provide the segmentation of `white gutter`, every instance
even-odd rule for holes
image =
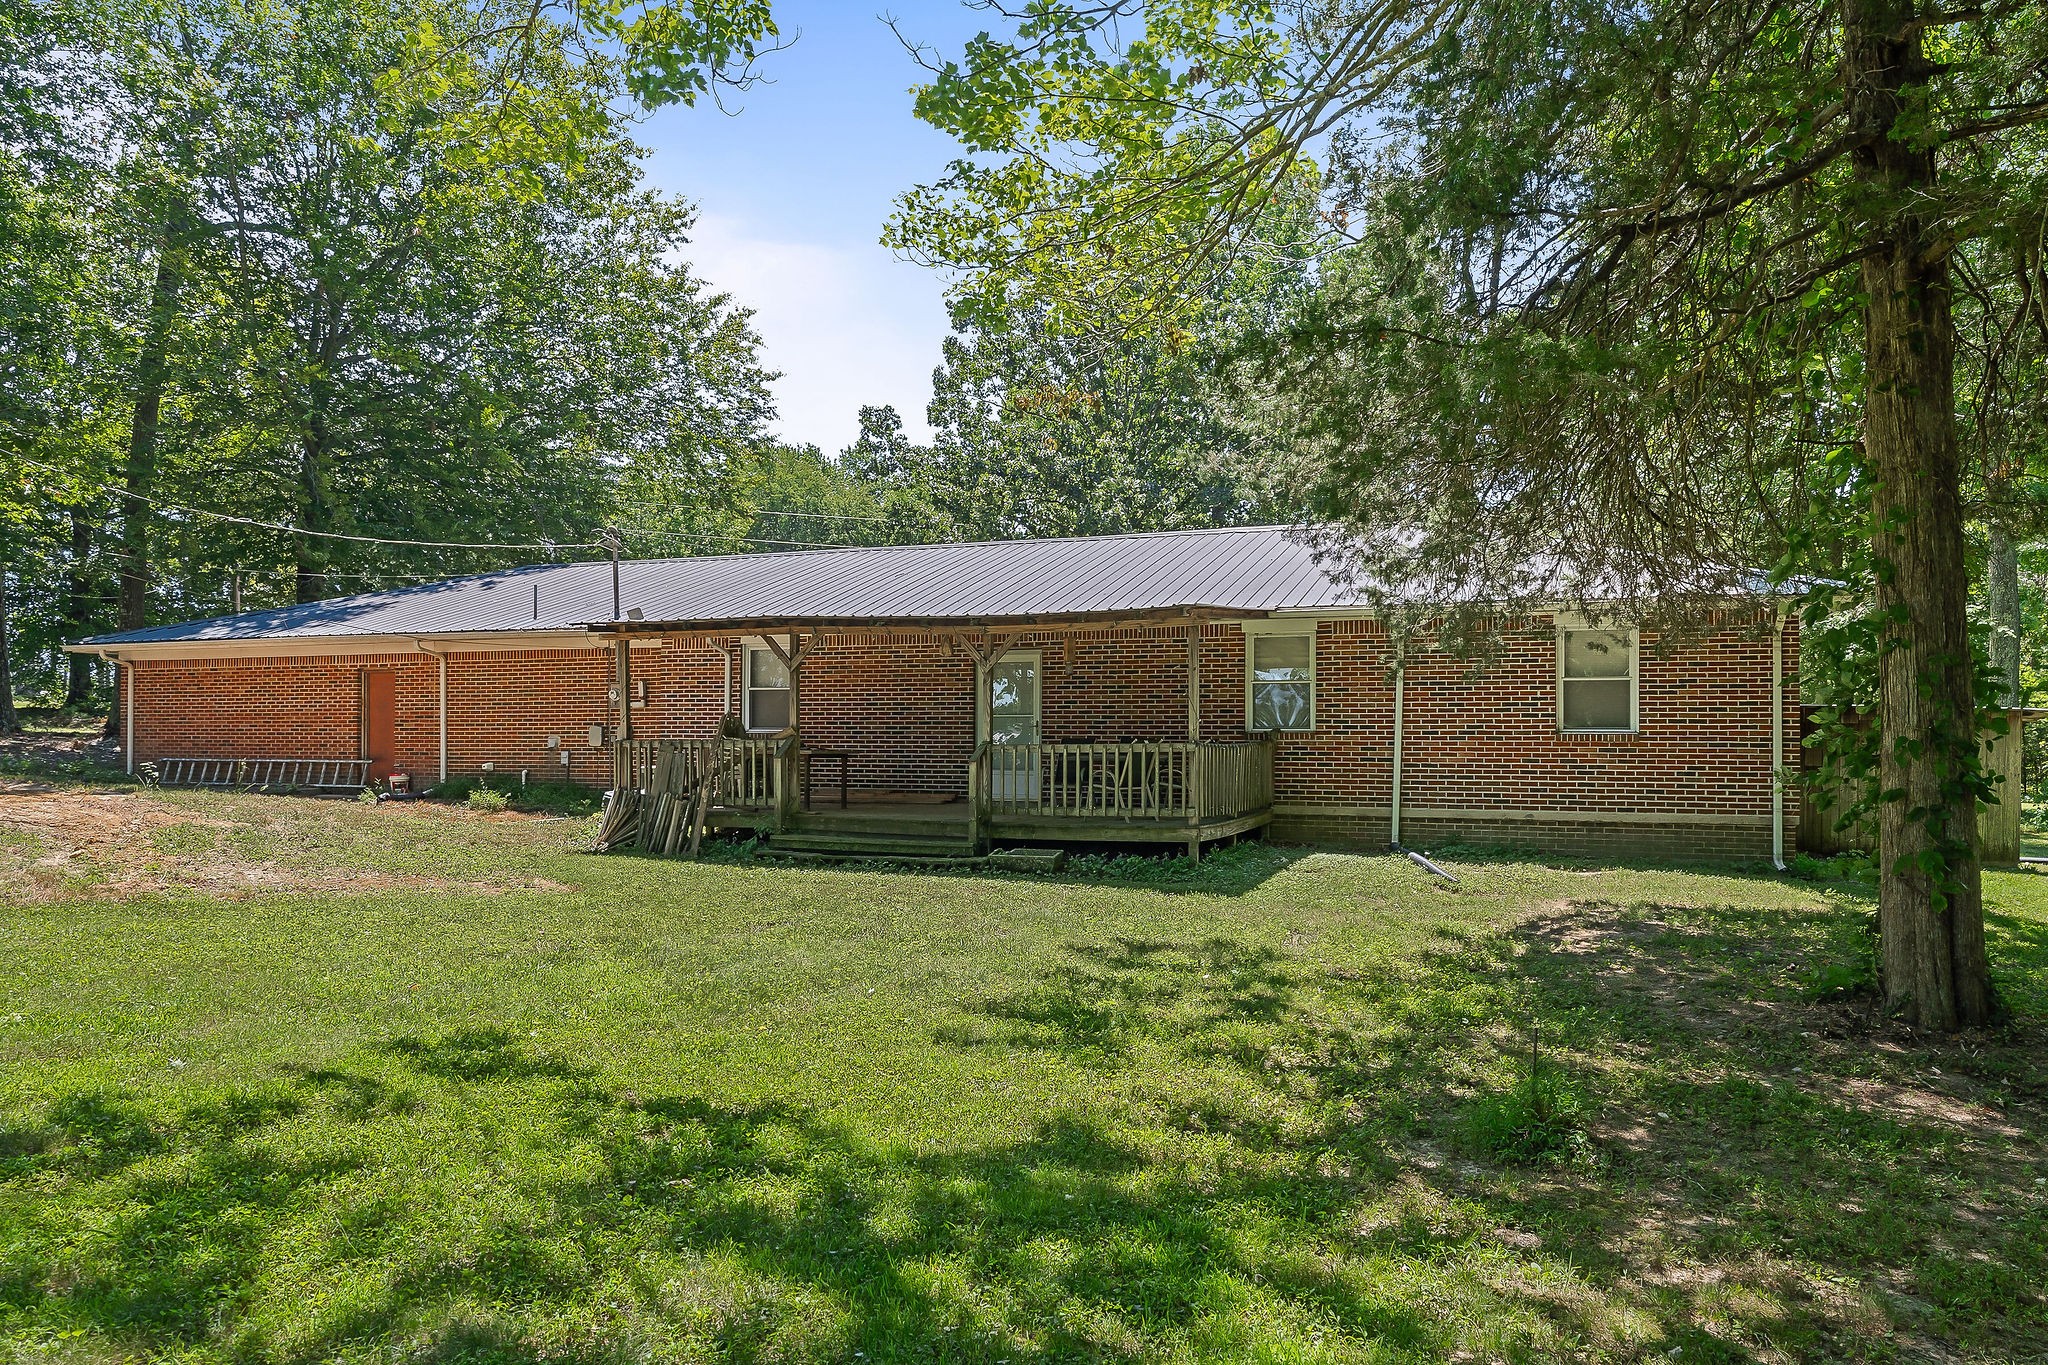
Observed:
[[[1392,722],[1392,752],[1390,830],[1390,844],[1398,848],[1401,841],[1402,779],[1403,761],[1403,721],[1405,678],[1405,641],[1397,649],[1395,665]]]
[[[1784,840],[1784,795],[1782,779],[1784,760],[1783,633],[1786,621],[1786,609],[1781,601],[1775,614],[1772,659],[1771,701],[1772,705],[1772,765],[1771,780],[1772,802],[1772,858],[1774,867],[1781,872],[1786,870]]]
[[[63,651],[112,657],[115,650],[124,658],[166,659],[312,657],[339,655],[400,654],[412,652],[427,637],[449,652],[488,652],[514,650],[557,650],[580,653],[603,652],[611,642],[584,631],[547,631],[445,632],[426,637],[417,633],[400,634],[264,637],[230,640],[199,640],[68,644]],[[661,638],[648,636],[632,638],[632,648],[659,649],[665,644]]]

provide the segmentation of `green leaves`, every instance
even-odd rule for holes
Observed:
[[[568,0],[573,20],[595,36],[622,48],[627,89],[649,107],[670,103],[691,104],[718,85],[743,86],[754,80],[752,65],[778,33],[767,0],[672,0],[668,3],[635,3],[631,0]]]

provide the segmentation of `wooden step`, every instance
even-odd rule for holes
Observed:
[[[856,832],[831,833],[798,831],[775,834],[765,842],[770,851],[802,852],[850,857],[892,858],[897,857],[960,858],[972,856],[975,851],[964,837],[951,838],[902,834],[891,835]]]
[[[834,807],[795,812],[788,818],[792,832],[825,835],[879,835],[891,837],[936,837],[965,841],[970,812],[963,803],[940,805],[907,810],[900,808],[864,811],[858,806],[845,810]]]

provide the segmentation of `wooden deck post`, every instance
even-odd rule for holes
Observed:
[[[978,854],[983,846],[986,815],[986,791],[984,777],[987,749],[985,744],[978,744],[968,762],[966,771],[969,835],[968,842],[971,849]]]

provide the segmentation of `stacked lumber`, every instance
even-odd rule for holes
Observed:
[[[626,789],[615,789],[607,794],[598,832],[593,849],[601,853],[636,843],[638,839],[640,824],[641,793]]]
[[[599,853],[630,847],[649,853],[670,856],[686,849],[688,856],[697,857],[707,830],[719,786],[737,770],[739,756],[723,756],[699,771],[691,746],[663,746],[647,775],[648,787],[639,790],[617,789],[609,793],[594,848]]]

